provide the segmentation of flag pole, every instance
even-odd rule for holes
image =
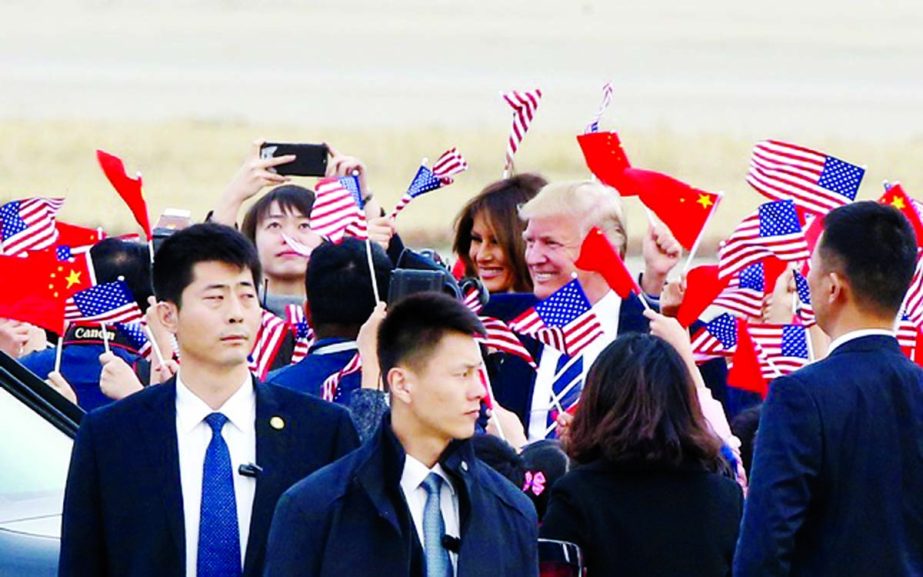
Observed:
[[[712,211],[709,214],[689,254],[682,270],[683,273],[687,273],[691,267],[694,258],[700,246],[704,233],[717,210],[718,206],[723,198],[725,192],[718,192]]]
[[[165,367],[165,361],[161,350],[149,326],[145,324],[143,326],[144,330],[147,335],[150,342],[155,355],[161,367]]]
[[[108,338],[107,331],[106,322],[100,322],[100,324],[105,353],[110,353],[111,351]]]
[[[54,369],[55,372],[60,372],[60,371],[64,342],[63,338],[67,331],[68,326],[68,322],[66,320],[64,323],[64,328],[62,334],[58,338],[58,346],[55,354]]]
[[[367,261],[370,274],[370,278],[374,297],[375,303],[381,302],[379,291],[376,280],[375,272],[372,255],[372,248],[370,240],[367,235],[365,241],[366,247]]]

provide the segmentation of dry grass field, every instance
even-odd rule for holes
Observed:
[[[665,171],[698,187],[728,193],[709,234],[713,242],[761,201],[744,182],[750,148],[761,137],[785,138],[869,166],[860,197],[877,197],[883,179],[903,181],[910,193],[923,194],[923,79],[917,71],[923,56],[923,5],[911,2],[880,3],[782,0],[771,5],[712,0],[697,2],[557,2],[550,0],[454,3],[443,0],[354,0],[338,2],[167,0],[154,4],[120,0],[4,0],[0,14],[0,200],[40,194],[67,196],[62,219],[121,232],[133,230],[129,212],[120,204],[96,166],[93,151],[99,147],[124,157],[130,169],[144,172],[148,201],[154,217],[167,207],[183,207],[201,218],[239,165],[254,138],[314,142],[325,140],[367,161],[374,190],[389,206],[402,194],[420,159],[457,145],[472,166],[453,186],[417,200],[400,218],[400,231],[413,242],[445,245],[456,209],[501,172],[509,115],[497,94],[499,90],[541,86],[547,94],[517,159],[517,169],[541,172],[550,179],[581,179],[587,176],[574,137],[593,115],[604,80],[615,81],[616,98],[602,125],[619,130],[634,165]],[[633,199],[629,204],[630,229],[637,239],[645,218]]]

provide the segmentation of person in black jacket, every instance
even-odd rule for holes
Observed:
[[[451,577],[538,576],[537,519],[534,507],[521,490],[476,458],[470,442],[485,392],[479,377],[481,354],[473,335],[484,330],[474,314],[459,302],[439,293],[421,293],[404,298],[391,308],[379,328],[377,350],[381,372],[390,391],[391,411],[375,434],[359,450],[303,480],[284,494],[277,508],[270,533],[267,557],[266,577],[325,576]]]
[[[638,333],[622,336],[605,348],[591,368],[577,413],[564,439],[564,448],[577,466],[554,485],[541,530],[541,537],[577,543],[584,552],[588,576],[729,576],[743,505],[741,488],[725,474],[727,466],[720,456],[720,440],[710,431],[702,415],[689,371],[677,351],[658,337]]]

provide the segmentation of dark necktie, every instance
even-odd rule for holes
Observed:
[[[212,428],[212,438],[207,448],[204,460],[197,561],[197,577],[237,577],[241,575],[240,540],[232,470],[229,450],[220,432],[229,419],[221,413],[211,413],[204,420]]]
[[[451,563],[449,557],[448,552],[443,545],[442,540],[445,533],[445,525],[440,506],[440,497],[442,478],[435,473],[430,473],[424,480],[422,485],[427,494],[423,515],[423,535],[427,577],[452,577]]]

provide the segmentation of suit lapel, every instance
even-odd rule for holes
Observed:
[[[163,509],[167,517],[167,524],[181,558],[181,566],[185,561],[185,532],[183,503],[178,456],[178,443],[176,429],[175,378],[157,386],[158,394],[150,395],[146,404],[147,411],[141,413],[135,421],[140,430],[143,450],[147,452],[146,461],[153,464],[152,474],[157,476],[163,502]]]
[[[265,543],[276,502],[281,494],[287,488],[290,475],[287,474],[286,456],[289,445],[291,428],[285,425],[290,421],[273,394],[270,386],[254,380],[256,396],[256,463],[262,470],[257,478],[245,561],[244,574],[252,574],[259,550]]]

